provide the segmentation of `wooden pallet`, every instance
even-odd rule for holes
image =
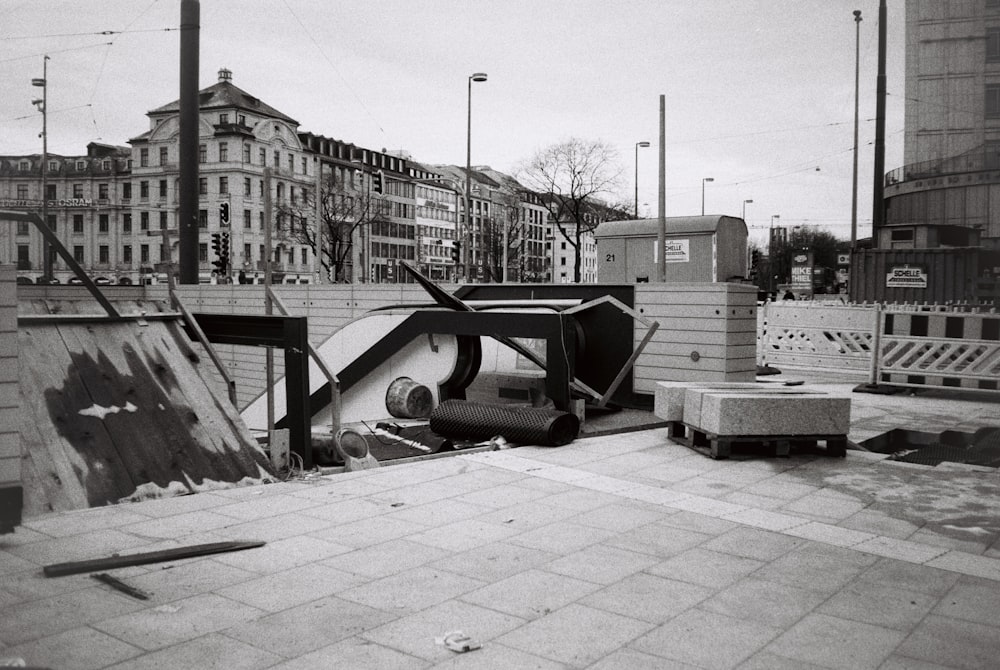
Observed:
[[[817,452],[833,457],[845,457],[847,448],[847,435],[793,435],[745,436],[717,435],[703,431],[682,422],[667,421],[668,437],[714,459],[726,459],[732,455],[734,447],[748,453],[788,457],[793,449],[817,449],[819,441],[824,443],[824,449]]]

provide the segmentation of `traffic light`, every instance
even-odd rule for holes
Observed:
[[[451,258],[456,264],[460,263],[461,257],[461,242],[455,241],[451,249]]]
[[[374,193],[383,194],[383,175],[382,171],[378,171],[371,174],[371,188]]]
[[[760,251],[754,248],[751,252],[751,260],[749,272],[749,279],[756,279],[758,274],[760,258]]]
[[[220,255],[222,262],[222,271],[224,274],[228,274],[230,263],[230,234],[224,231],[221,235],[221,251]]]
[[[221,202],[219,208],[220,226],[224,227],[228,227],[230,223],[230,202]]]
[[[222,259],[222,234],[217,232],[211,234],[211,245],[216,259],[212,261],[212,265],[216,268],[216,272],[221,275],[224,274],[225,263]]]

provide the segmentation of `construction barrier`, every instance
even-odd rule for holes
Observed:
[[[779,367],[796,367],[865,373],[870,370],[873,334],[875,327],[875,310],[864,307],[822,304],[808,301],[786,301],[763,304],[758,311],[758,364],[766,366]]]

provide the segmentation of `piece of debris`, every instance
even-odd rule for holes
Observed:
[[[458,653],[463,653],[480,649],[482,645],[474,641],[460,630],[456,630],[448,633],[441,637],[435,639],[436,643]]]
[[[267,544],[262,541],[228,541],[203,544],[157,551],[132,554],[118,555],[103,558],[55,564],[42,567],[46,577],[56,577],[108,569],[153,563],[212,554],[230,552],[259,547]]]
[[[141,600],[149,600],[148,594],[106,573],[96,573],[91,575],[92,578],[108,585],[134,598]]]

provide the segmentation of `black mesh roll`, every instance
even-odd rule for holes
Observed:
[[[511,443],[547,446],[561,446],[574,440],[579,431],[579,420],[574,414],[561,411],[479,403],[457,400],[448,400],[439,404],[430,414],[430,429],[437,434],[457,439],[484,440],[500,435]]]

